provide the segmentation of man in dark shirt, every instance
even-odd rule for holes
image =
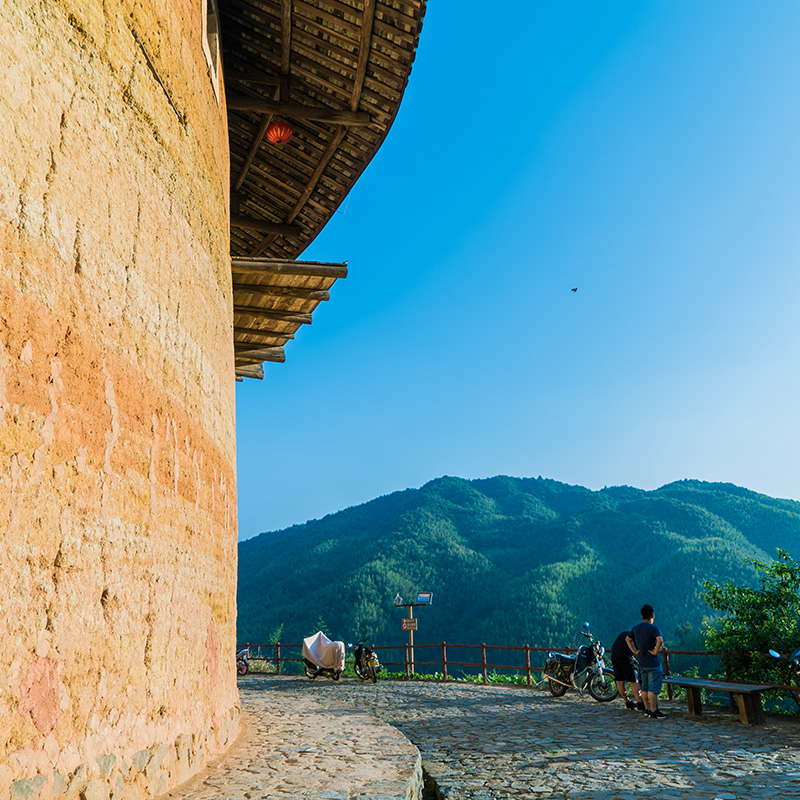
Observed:
[[[660,630],[654,623],[654,609],[648,603],[641,608],[642,622],[634,626],[626,640],[629,648],[638,658],[640,667],[641,685],[641,691],[646,709],[645,715],[653,719],[663,719],[668,717],[658,709],[658,697],[663,681],[663,668],[658,654],[663,647],[663,637]]]
[[[623,631],[616,638],[611,648],[611,660],[618,691],[625,703],[627,709],[645,711],[645,707],[640,694],[638,679],[634,666],[635,657],[631,653],[627,644],[627,638],[631,631]],[[634,700],[629,699],[626,690],[626,682],[630,683]]]

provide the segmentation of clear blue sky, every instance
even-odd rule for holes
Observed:
[[[800,3],[687,0],[612,2],[430,0],[415,65],[398,118],[386,142],[330,224],[302,257],[310,260],[348,261],[350,271],[287,347],[285,365],[265,364],[265,379],[237,385],[240,539],[300,522],[447,474],[471,478],[501,474],[548,477],[593,488],[621,483],[649,489],[683,477],[732,482],[774,496],[800,499],[800,346],[798,302],[800,295]]]

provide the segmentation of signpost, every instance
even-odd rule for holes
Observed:
[[[393,604],[397,607],[404,607],[408,608],[408,617],[401,619],[401,629],[409,631],[409,650],[410,672],[415,672],[413,641],[414,631],[418,630],[418,621],[413,615],[413,608],[419,606],[426,606],[432,603],[433,592],[419,592],[416,596],[416,601],[411,603],[403,603],[401,598],[398,593]]]

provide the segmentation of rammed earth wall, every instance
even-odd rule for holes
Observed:
[[[233,668],[236,556],[234,394],[227,200],[229,166],[224,110],[215,95],[203,50],[201,0],[12,0],[0,4],[0,346],[0,798],[138,798],[160,793],[192,774],[228,745],[238,731],[238,699]]]

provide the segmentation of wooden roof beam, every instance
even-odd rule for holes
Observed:
[[[232,257],[231,266],[233,274],[269,274],[345,278],[348,272],[347,267],[347,262],[340,263],[322,262],[307,262],[277,259],[238,257]]]
[[[285,297],[316,301],[327,301],[331,298],[328,290],[270,286],[249,284],[233,283],[233,289],[234,293],[239,292],[253,295],[259,297]]]
[[[224,73],[226,87],[230,92],[230,88],[228,85],[230,81],[240,81],[260,85],[275,86],[279,87],[282,79],[281,76],[268,75],[264,73],[253,70],[237,70],[227,69]]]
[[[364,0],[359,49],[359,56],[351,99],[351,110],[355,111],[359,106],[366,74],[373,31],[376,0]]]
[[[248,306],[234,305],[234,314],[240,314],[260,318],[303,324],[312,324],[312,319],[311,314],[302,314],[266,309],[256,306]]]
[[[266,361],[281,363],[285,362],[285,355],[283,347],[279,346],[266,347],[243,350],[238,350],[234,353],[236,362],[245,361],[250,361],[260,363]]]
[[[229,110],[242,111],[265,114],[274,114],[299,120],[309,120],[333,124],[355,126],[367,126],[373,123],[369,113],[346,110],[341,110],[328,107],[313,107],[291,102],[270,100],[263,98],[251,98],[239,95],[228,95],[227,100],[227,106]]]
[[[268,233],[277,234],[289,237],[296,238],[302,235],[302,230],[300,226],[293,224],[278,223],[237,214],[231,214],[230,223],[232,227],[249,230],[253,230]],[[246,175],[244,167],[240,176]],[[240,185],[238,179],[236,184]]]
[[[278,331],[270,328],[247,328],[238,326],[234,326],[233,330],[234,336],[253,336],[267,338],[282,338],[290,340],[295,338],[295,334],[291,332]],[[248,344],[243,342],[241,344]],[[257,344],[252,342],[250,344]]]
[[[235,371],[235,375],[237,379],[246,377],[261,380],[264,378],[264,372],[261,364],[251,364],[247,365],[236,366]]]
[[[281,74],[285,76],[289,75],[290,71],[291,39],[292,27],[292,0],[281,0]],[[283,97],[284,101],[289,98]]]

